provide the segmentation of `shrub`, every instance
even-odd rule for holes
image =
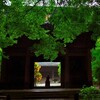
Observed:
[[[99,100],[100,98],[100,90],[93,86],[89,86],[91,87],[84,87],[81,89],[79,94],[82,99],[83,100]]]

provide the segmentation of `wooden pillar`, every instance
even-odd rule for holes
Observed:
[[[0,82],[1,80],[1,70],[2,58],[2,51],[3,53],[2,48],[0,48]]]
[[[64,86],[65,88],[69,87],[70,83],[70,76],[69,63],[69,57],[67,51],[65,56],[65,60],[64,64],[65,62],[64,67],[65,67],[64,70],[64,74],[65,72],[64,77]]]
[[[91,53],[89,48],[87,51],[87,53],[88,57],[87,55],[88,63],[87,72],[88,84],[90,87],[93,83],[92,82],[92,72],[91,59]]]
[[[26,53],[26,58],[25,69],[24,82],[24,88],[29,88],[30,80],[30,57],[28,49]]]
[[[0,89],[6,89],[3,87],[5,87],[7,80],[6,75],[7,77],[6,67],[8,67],[7,64],[7,60],[3,59],[3,61],[1,67],[1,76],[0,85]]]

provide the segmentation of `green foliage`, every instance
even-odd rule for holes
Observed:
[[[61,73],[61,62],[58,66],[58,74],[60,77]]]
[[[96,41],[99,36],[100,38],[100,7],[95,7],[91,8],[93,9],[93,15],[92,22],[89,27],[89,30],[93,32],[92,38]]]
[[[92,49],[92,58],[93,56],[92,61],[92,67],[93,77],[94,81],[96,81],[100,82],[100,38],[98,38],[96,42],[96,47]]]
[[[13,5],[9,6],[1,4],[0,9],[0,46],[1,48],[5,48],[14,44],[17,43],[17,39],[23,35],[26,35],[29,39],[33,40],[37,40],[41,42],[37,43],[34,45],[32,50],[34,50],[37,57],[38,56],[43,55],[45,59],[48,59],[53,60],[58,56],[59,52],[64,53],[64,48],[68,43],[72,43],[75,38],[82,33],[89,31],[93,31],[93,37],[91,38],[95,39],[99,36],[100,36],[100,12],[100,8],[96,6],[91,7],[81,4],[84,3],[88,0],[82,0],[82,2],[79,0],[72,0],[68,2],[68,6],[61,7],[62,0],[60,2],[59,7],[56,7],[54,1],[55,0],[50,0],[50,6],[35,6],[37,5],[31,6],[27,6],[29,5],[23,6],[21,2],[24,0],[11,0],[12,4]],[[45,17],[49,14],[52,16],[48,19],[50,23],[54,25],[54,29],[52,33],[50,35],[48,31],[40,27],[40,25],[44,24],[46,20]],[[40,0],[39,1],[35,0],[35,3],[39,2]]]
[[[8,46],[12,46],[13,44],[17,43],[17,40],[16,39],[23,34],[21,32],[20,30],[20,26],[19,28],[20,24],[19,25],[20,21],[18,22],[19,17],[18,16],[20,11],[21,10],[16,7],[10,6],[11,7],[7,6],[3,6],[0,12],[0,16],[1,14],[0,19],[1,19],[0,22],[0,47],[4,48]]]
[[[38,40],[45,37],[46,36],[46,32],[48,32],[39,26],[41,25],[45,22],[46,10],[45,12],[46,8],[39,7],[35,7],[34,9],[30,11],[25,15],[23,20],[24,26],[25,35],[30,39],[34,40],[38,39]],[[30,10],[30,7],[29,8]]]
[[[81,98],[82,96],[82,100],[99,100],[100,96],[100,90],[93,86],[89,87],[85,87],[81,89],[79,94],[80,96]]]
[[[3,53],[2,48],[0,48],[0,67],[2,62],[2,57]]]
[[[40,72],[41,67],[38,62],[35,62],[34,69],[34,78],[36,82],[37,82],[41,81],[42,77],[42,74]]]
[[[55,59],[56,59],[56,58],[58,55],[59,51],[63,52],[62,46],[63,44],[58,41],[59,42],[55,41],[55,39],[54,38],[48,35],[47,34],[46,39],[45,37],[42,41],[41,39],[39,44],[35,44],[33,45],[33,49],[35,52],[36,56],[42,55],[43,53],[44,58],[48,60],[50,58],[51,61]]]

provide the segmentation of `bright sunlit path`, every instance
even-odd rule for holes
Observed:
[[[61,86],[61,83],[50,83],[50,86]],[[45,87],[45,84],[43,83],[44,84],[40,83],[41,84],[37,83],[36,86],[41,87]]]

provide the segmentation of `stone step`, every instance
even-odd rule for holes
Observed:
[[[19,99],[23,100],[27,100],[25,99],[30,100],[61,100],[59,99],[64,100],[66,100],[70,98],[74,98],[75,94],[79,93],[79,90],[81,89],[59,89],[55,88],[57,89],[31,89],[17,90],[0,90],[0,94],[4,94],[5,95],[10,96],[11,100],[18,100],[16,99],[20,100]]]

